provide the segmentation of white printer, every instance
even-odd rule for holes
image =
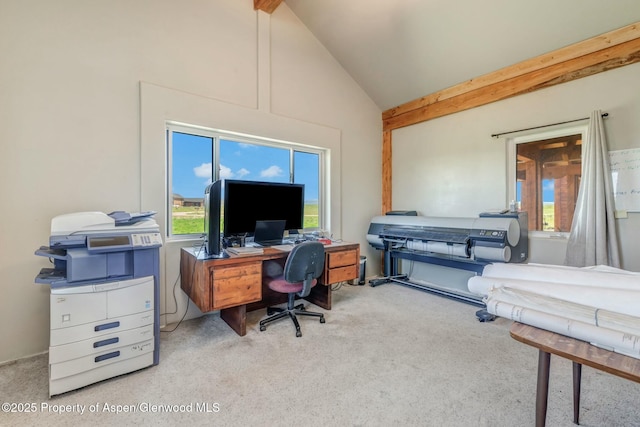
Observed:
[[[62,215],[52,219],[49,246],[38,249],[36,255],[48,257],[53,261],[53,268],[42,268],[35,282],[51,286],[50,305],[49,390],[50,396],[62,393],[159,363],[159,251],[162,241],[158,225],[152,217],[154,212],[129,213],[118,211],[107,214],[96,212],[84,212]]]

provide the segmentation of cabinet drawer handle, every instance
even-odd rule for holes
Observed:
[[[116,351],[114,352],[113,352],[102,355],[95,357],[94,361],[97,363],[102,361],[120,356],[120,351]]]
[[[100,341],[94,343],[93,346],[95,348],[112,344],[120,342],[118,337],[113,337],[115,338],[112,338]]]
[[[115,328],[119,327],[120,326],[120,322],[118,321],[109,323],[106,324],[98,325],[94,327],[94,331],[98,332],[99,331]]]

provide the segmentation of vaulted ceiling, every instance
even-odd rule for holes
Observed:
[[[255,7],[271,13],[282,3],[286,4],[328,50],[383,111],[494,71],[520,62],[640,21],[640,0],[538,0],[534,1],[508,0],[289,0],[254,0]]]

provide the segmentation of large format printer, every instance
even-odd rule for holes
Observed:
[[[375,217],[371,220],[367,235],[367,240],[371,246],[384,252],[384,277],[371,281],[372,287],[384,283],[393,282],[425,290],[473,304],[483,306],[482,299],[476,295],[469,293],[466,284],[469,277],[481,274],[485,265],[495,262],[517,263],[526,261],[528,256],[528,220],[526,212],[503,211],[492,213],[481,213],[478,218],[440,217],[428,217],[415,215],[415,211],[408,214],[391,214]],[[403,260],[411,264],[410,271],[414,273],[414,262],[429,264],[431,266],[422,269],[426,271],[424,280],[414,279],[401,272],[398,263]],[[454,282],[459,282],[460,286],[456,287]],[[441,283],[436,283],[439,276]]]
[[[119,211],[108,214],[100,212],[83,212],[61,215],[52,219],[49,246],[40,247],[35,253],[50,259],[54,267],[43,268],[35,279],[36,283],[50,285],[50,320],[49,383],[50,395],[64,393],[109,378],[159,363],[159,251],[162,241],[158,225],[152,217],[154,212],[129,213]]]

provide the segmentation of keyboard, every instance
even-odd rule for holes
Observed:
[[[258,245],[264,247],[269,247],[283,244],[283,240],[281,239],[277,240],[271,240],[255,242]]]
[[[294,245],[292,244],[280,244],[282,245],[277,245],[271,246],[271,248],[285,252],[289,252],[293,249]]]

